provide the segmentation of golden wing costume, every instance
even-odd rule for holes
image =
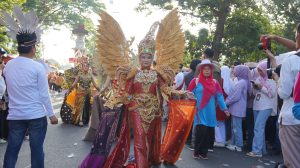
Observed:
[[[182,63],[183,59],[183,53],[185,49],[185,39],[184,34],[181,29],[180,23],[180,19],[179,19],[177,10],[173,10],[161,21],[157,35],[156,40],[156,57],[157,57],[156,61],[157,65],[156,66],[156,70],[161,74],[165,81],[169,83],[173,82],[175,75],[180,63]]]
[[[97,40],[98,58],[98,62],[103,68],[105,72],[113,81],[113,89],[114,93],[121,93],[124,89],[126,80],[129,73],[134,70],[131,65],[130,61],[129,52],[129,45],[124,35],[120,26],[114,18],[104,11],[103,10],[100,14],[101,21],[100,19],[100,24],[98,30]],[[111,108],[118,103],[121,102],[120,97],[112,96],[110,100],[107,101],[106,106]]]
[[[183,92],[173,90],[170,86],[175,76],[175,73],[183,59],[185,39],[180,24],[179,16],[177,11],[173,10],[160,22],[154,23],[145,37],[138,45],[138,58],[149,59],[150,55],[153,60],[155,53],[157,63],[155,68],[146,67],[136,68],[130,65],[129,49],[129,45],[118,23],[110,15],[103,11],[99,14],[101,18],[98,30],[98,38],[97,45],[99,56],[99,62],[112,80],[113,94],[105,104],[106,107],[112,108],[119,104],[125,104],[125,111],[123,115],[121,130],[118,142],[113,151],[105,162],[105,165],[99,167],[112,168],[122,168],[128,157],[130,146],[130,132],[129,121],[131,118],[134,131],[134,136],[135,164],[136,168],[147,168],[153,165],[160,164],[161,160],[160,156],[161,150],[161,134],[162,94],[169,96],[173,94],[183,94]],[[155,39],[156,30],[159,26],[158,32]],[[171,140],[168,136],[165,140]],[[185,120],[184,115],[181,119]],[[163,149],[169,149],[169,146]],[[180,153],[179,149],[175,149]],[[187,134],[190,132],[186,130]]]

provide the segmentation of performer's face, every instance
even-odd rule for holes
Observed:
[[[211,74],[211,67],[208,65],[207,65],[203,67],[203,74],[205,77],[209,77]]]
[[[82,67],[84,72],[88,72],[89,68],[88,64],[83,64],[83,66]]]
[[[140,64],[142,68],[150,68],[153,61],[153,56],[151,54],[147,54],[143,53],[140,55]]]

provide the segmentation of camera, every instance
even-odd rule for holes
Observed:
[[[269,79],[272,79],[273,72],[275,72],[280,78],[281,65],[280,65],[275,68],[271,68],[267,69],[267,74]]]
[[[258,44],[258,49],[261,50],[267,50],[267,49],[271,51],[271,39],[267,38],[269,37],[264,37],[260,40],[262,41]]]
[[[263,37],[262,36],[261,41],[258,45],[258,49],[261,50],[270,50],[271,52],[271,39],[267,37]],[[275,68],[272,68],[271,65],[269,57],[267,60],[267,75],[269,79],[272,79],[273,72],[274,72],[279,75],[280,74],[281,66],[281,65]]]

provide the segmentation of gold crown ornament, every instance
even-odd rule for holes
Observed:
[[[158,29],[159,23],[160,22],[157,22],[153,23],[149,31],[146,35],[141,41],[138,46],[138,53],[139,55],[143,53],[148,54],[154,55],[155,53],[155,44],[156,46],[155,39],[155,34],[157,27]]]

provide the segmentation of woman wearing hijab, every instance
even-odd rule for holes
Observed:
[[[199,159],[208,159],[207,156],[208,150],[212,137],[214,137],[214,128],[217,124],[216,117],[216,104],[218,104],[222,111],[223,111],[228,115],[227,109],[222,92],[221,88],[218,82],[214,80],[212,75],[213,67],[209,60],[203,60],[200,67],[200,73],[198,77],[193,79],[190,84],[188,88],[189,91],[193,92],[196,98],[197,102],[196,106],[197,110],[195,114],[194,120],[195,134],[196,135],[195,144],[194,158]]]
[[[259,78],[254,82],[253,83],[253,90],[255,97],[253,106],[254,114],[254,136],[252,146],[252,151],[246,154],[249,156],[254,157],[262,157],[262,155],[266,153],[265,134],[265,128],[267,120],[271,114],[273,112],[277,113],[277,100],[276,83],[273,79],[268,79],[267,70],[267,62],[265,61],[263,62],[262,62],[257,66],[257,70],[259,74]]]
[[[214,146],[217,147],[225,147],[226,141],[226,134],[225,121],[226,121],[228,117],[222,112],[220,108],[217,108],[217,125],[215,128],[215,136],[214,140],[215,140]],[[229,94],[231,91],[233,83],[231,79],[231,75],[230,68],[227,66],[222,66],[221,69],[221,82],[220,84],[222,88],[224,98],[226,99]]]
[[[229,107],[229,111],[231,114],[232,137],[231,141],[231,145],[229,145],[226,147],[230,150],[241,152],[242,151],[243,143],[242,123],[242,119],[246,116],[247,100],[247,93],[250,93],[251,89],[249,79],[249,68],[243,65],[239,65],[234,68],[234,74],[237,80],[237,81],[234,85],[226,100],[226,103]]]

